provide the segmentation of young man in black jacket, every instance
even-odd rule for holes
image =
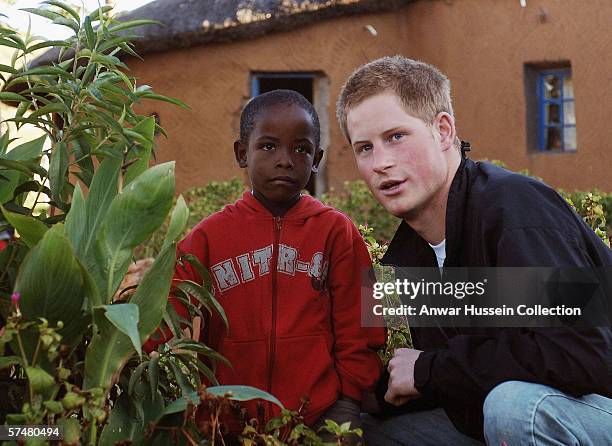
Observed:
[[[612,267],[612,252],[554,190],[540,182],[485,163],[468,160],[456,135],[449,82],[445,75],[430,65],[397,56],[376,60],[355,70],[343,88],[336,108],[340,125],[354,151],[358,170],[377,200],[392,214],[403,219],[381,263],[409,267],[533,267],[606,268]],[[394,417],[383,419],[365,416],[367,445],[442,444],[480,444],[484,440],[488,445],[549,444],[612,444],[612,330],[605,314],[603,328],[412,328],[414,349],[398,349],[388,367],[388,382],[380,384],[387,409],[397,407]]]

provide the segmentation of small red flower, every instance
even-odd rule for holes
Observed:
[[[19,310],[19,306],[20,294],[19,292],[14,292],[11,296],[11,300],[16,309]]]

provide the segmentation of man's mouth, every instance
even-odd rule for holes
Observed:
[[[379,189],[383,195],[393,195],[398,193],[401,191],[402,187],[406,180],[386,180],[379,184]]]

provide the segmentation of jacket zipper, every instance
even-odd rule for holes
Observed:
[[[274,364],[276,345],[277,299],[277,268],[279,252],[280,233],[282,228],[281,217],[274,217],[274,240],[272,261],[270,266],[272,274],[272,318],[270,340],[270,353],[268,365],[268,380],[267,384],[268,392],[272,394],[272,377]],[[272,403],[268,402],[268,418],[271,417],[272,411]]]

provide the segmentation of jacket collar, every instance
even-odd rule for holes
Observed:
[[[463,156],[461,162],[451,184],[447,201],[445,230],[446,240],[446,257],[444,266],[458,266],[461,249],[461,242],[464,220],[463,216],[468,196],[470,171],[476,166],[474,162]],[[406,266],[437,266],[435,253],[428,243],[413,229],[404,221],[402,221],[389,245],[387,250],[381,261],[383,265]]]

